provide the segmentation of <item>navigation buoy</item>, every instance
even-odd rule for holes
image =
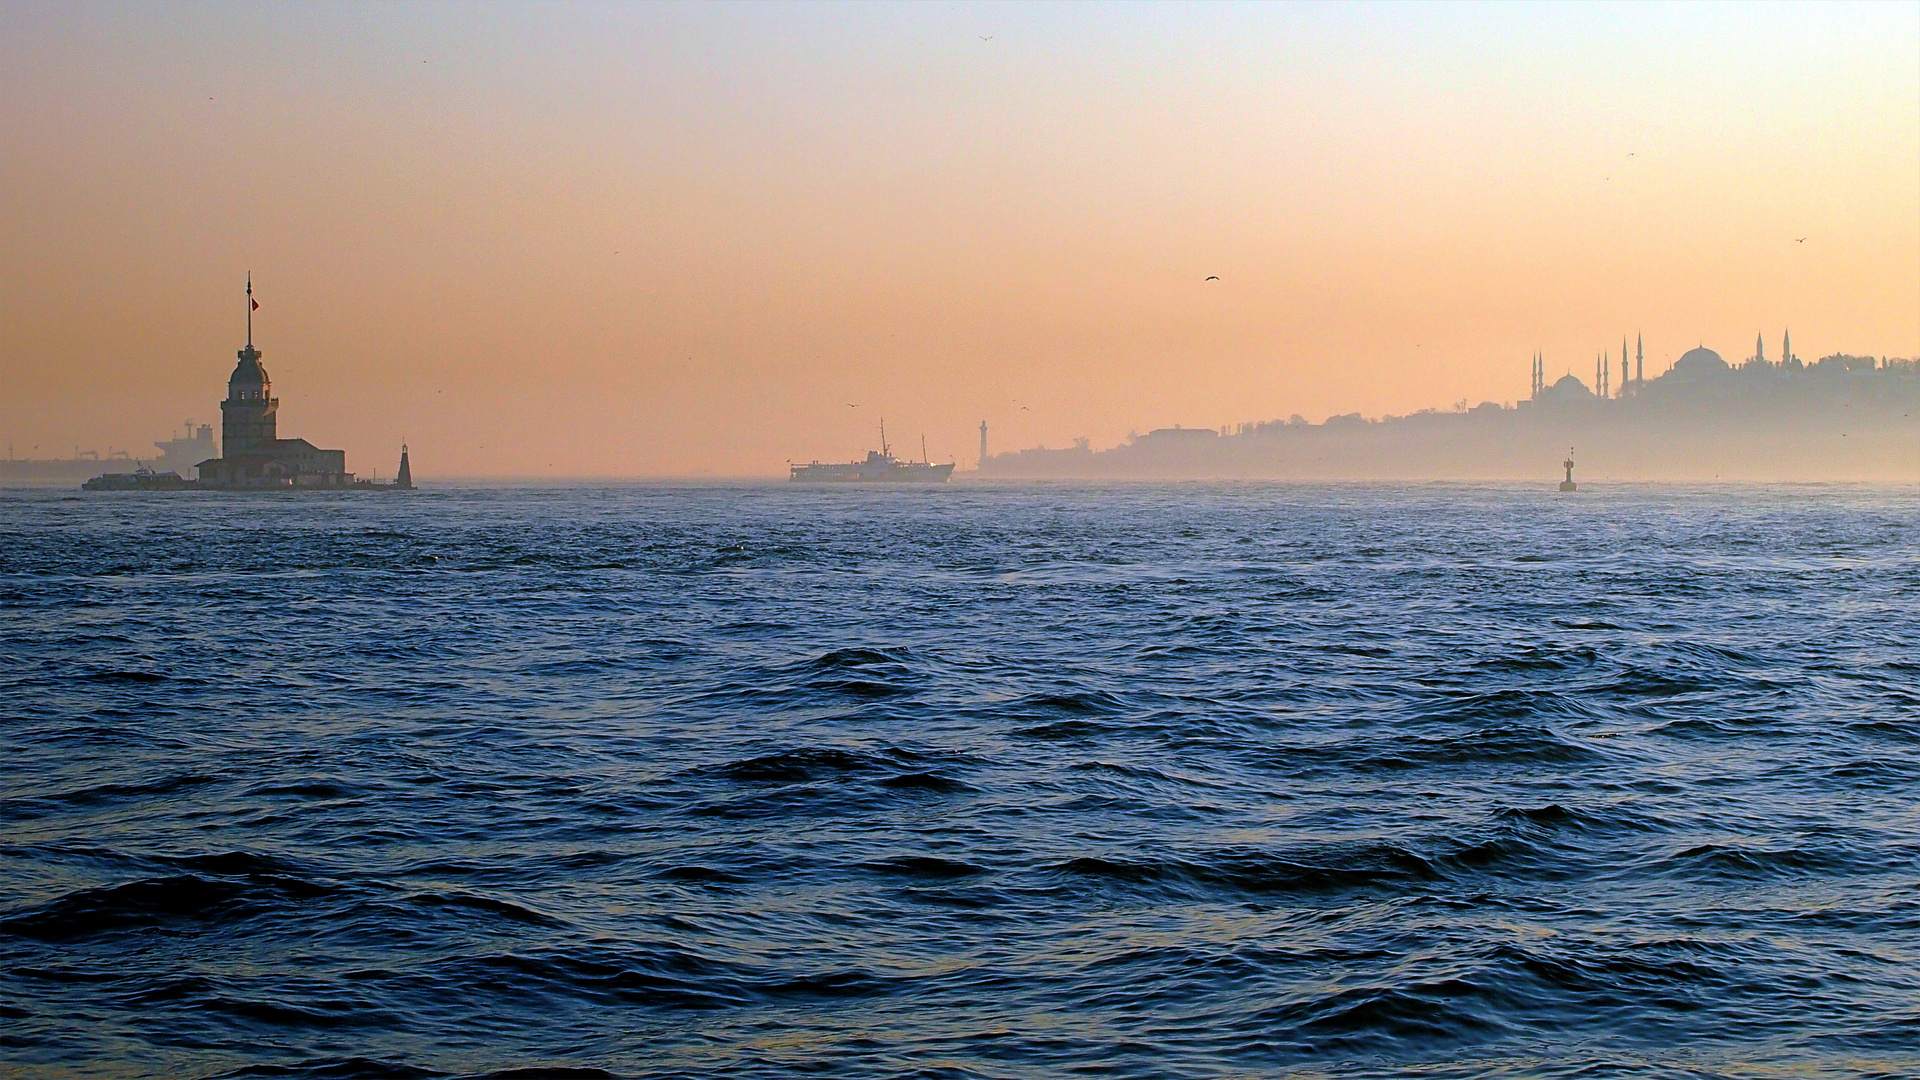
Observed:
[[[1575,464],[1572,455],[1572,448],[1570,447],[1567,457],[1563,463],[1565,471],[1565,478],[1558,487],[1561,492],[1573,492],[1578,490],[1578,486],[1572,478],[1572,471]]]

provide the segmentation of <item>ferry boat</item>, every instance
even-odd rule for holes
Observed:
[[[806,483],[946,483],[955,467],[955,463],[932,463],[927,459],[923,437],[922,461],[900,461],[892,455],[882,423],[880,431],[882,447],[879,451],[869,451],[864,461],[841,463],[824,463],[817,461],[790,465],[790,481]]]

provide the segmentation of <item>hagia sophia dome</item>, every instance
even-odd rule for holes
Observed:
[[[1674,369],[1684,375],[1696,375],[1716,373],[1729,370],[1729,364],[1716,352],[1702,346],[1685,352],[1675,363]]]

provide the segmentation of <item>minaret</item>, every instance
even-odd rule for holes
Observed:
[[[1790,337],[1790,332],[1783,330],[1783,342],[1780,362],[1782,367],[1797,366],[1791,350]]]
[[[988,428],[987,423],[984,419],[980,422],[979,429],[980,442],[979,447],[979,467],[983,470],[988,458],[987,435]]]
[[[1636,384],[1644,382],[1644,360],[1643,335],[1636,334],[1636,369],[1635,380]]]
[[[1623,333],[1622,348],[1622,375],[1623,385],[1619,395],[1624,397],[1627,392],[1632,386],[1632,369],[1629,363],[1629,357],[1626,338]]]
[[[1755,360],[1757,364],[1763,366],[1765,365],[1763,337],[1761,333],[1757,331],[1756,336],[1756,345]]]
[[[258,304],[253,298],[249,273],[247,281],[247,345],[237,353],[238,362],[230,378],[228,397],[221,403],[222,419],[222,453],[224,458],[230,459],[252,454],[272,453],[277,437],[277,400],[272,396],[270,379],[251,340],[251,317]]]

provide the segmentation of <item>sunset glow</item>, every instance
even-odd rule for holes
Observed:
[[[282,425],[388,470],[403,437],[437,475],[783,475],[786,459],[844,459],[874,444],[877,422],[943,460],[969,460],[983,418],[1000,448],[1122,441],[1129,431],[1353,412],[1375,415],[1526,396],[1531,355],[1578,374],[1625,334],[1645,334],[1650,370],[1702,342],[1732,357],[1789,329],[1803,354],[1920,355],[1920,5],[1745,6],[391,5],[0,6],[0,176],[9,208],[0,223],[0,433],[19,454],[143,448],[187,419],[211,421],[244,333],[242,279],[251,270],[260,302],[255,335],[283,400]]]

